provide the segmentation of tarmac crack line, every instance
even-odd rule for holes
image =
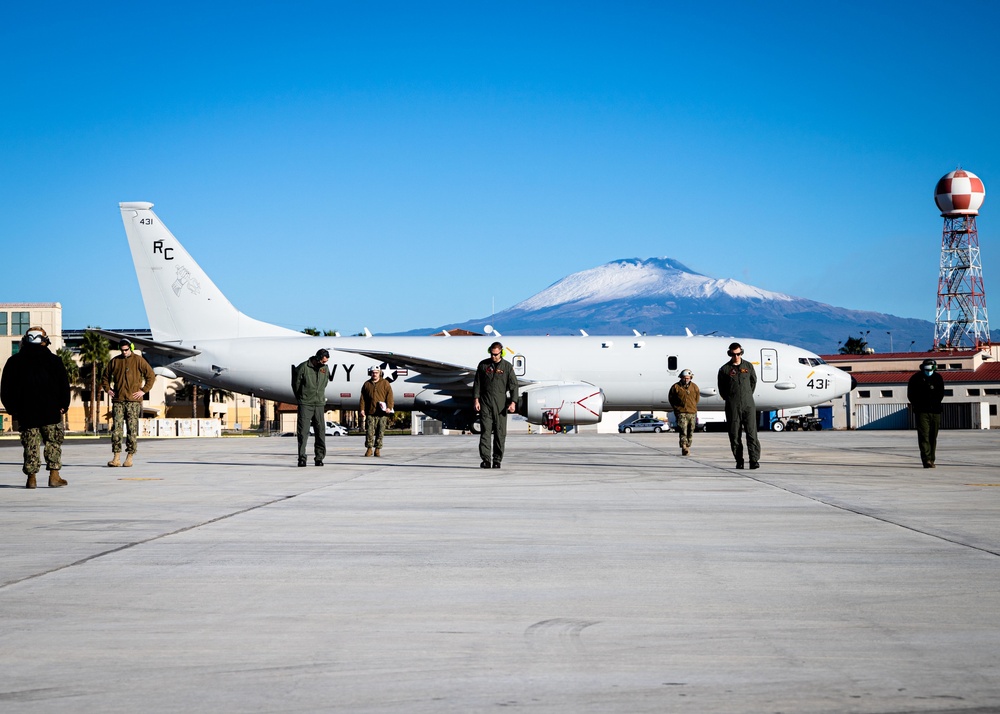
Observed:
[[[775,484],[758,477],[743,473],[744,478],[826,506],[857,515],[928,537],[995,556],[1000,556],[1000,552],[983,547],[964,542],[912,526],[897,522],[884,517],[877,516],[858,509],[828,501]]]
[[[761,478],[747,473],[733,473],[733,469],[723,467],[691,459],[705,466],[729,473],[734,477],[747,479],[823,505],[907,530],[914,533],[955,545],[995,556],[1000,556],[1000,552],[984,547],[971,544],[912,526],[901,523],[854,508],[828,501],[772,483]],[[658,446],[650,446],[643,444],[646,448],[669,455]]]
[[[206,521],[190,525],[167,533],[163,533],[94,554],[76,561],[23,577],[0,585],[0,590],[28,581],[84,564],[90,561],[110,555],[138,546],[209,525],[262,508],[297,497],[303,494],[296,494],[289,496],[284,496],[237,511],[219,516]]]

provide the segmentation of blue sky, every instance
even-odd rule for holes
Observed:
[[[145,199],[238,308],[255,317],[291,327],[390,332],[472,319],[511,306],[571,273],[621,258],[669,256],[700,272],[841,306],[933,320],[942,222],[932,200],[936,179],[959,165],[981,176],[988,191],[978,226],[988,300],[1000,301],[1000,218],[990,191],[1000,189],[1000,143],[997,136],[1000,3],[972,0],[950,19],[939,2],[605,2],[276,2],[26,3],[0,11],[0,164],[5,178],[0,203],[4,277],[0,301],[60,301],[66,328],[147,326],[117,204]]]

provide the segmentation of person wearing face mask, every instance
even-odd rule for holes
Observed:
[[[925,359],[918,370],[909,378],[907,389],[907,397],[915,417],[919,451],[924,468],[935,468],[936,443],[941,421],[942,405],[944,394],[944,380],[937,370],[937,365],[935,359]]]
[[[68,484],[60,475],[61,463],[61,446],[64,440],[63,416],[70,405],[70,388],[66,370],[61,359],[50,351],[50,340],[42,327],[31,327],[22,338],[19,350],[6,361],[0,380],[0,399],[9,413],[17,420],[23,452],[22,472],[27,476],[25,488],[36,489],[36,475],[41,468],[40,449],[49,473],[49,488],[58,488]]]
[[[742,433],[746,431],[746,438],[750,470],[759,468],[760,445],[757,435],[756,413],[754,395],[757,379],[756,373],[752,363],[743,359],[743,347],[735,342],[729,346],[728,353],[731,359],[721,367],[718,373],[718,390],[725,403],[725,411],[728,427],[731,449],[736,462],[735,469],[744,469],[744,451],[741,439]]]
[[[679,381],[672,386],[668,395],[668,400],[673,408],[679,437],[679,443],[682,456],[689,456],[696,419],[698,403],[700,399],[700,389],[693,381],[693,374],[691,370],[686,369],[681,372]]]

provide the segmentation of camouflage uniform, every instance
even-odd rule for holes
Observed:
[[[49,485],[53,488],[67,484],[58,474],[61,467],[61,445],[64,439],[63,416],[70,404],[70,389],[67,374],[61,359],[49,350],[47,337],[41,328],[31,328],[22,339],[20,350],[9,358],[0,377],[0,399],[9,413],[17,420],[23,451],[23,473],[28,476],[27,488],[35,488],[35,477],[41,466],[39,451],[44,443],[44,457],[50,474]]]
[[[367,380],[362,387],[360,398],[360,410],[365,416],[365,427],[366,433],[365,448],[373,448],[380,451],[383,445],[383,439],[388,420],[387,414],[394,410],[394,397],[391,385],[386,379],[381,378],[376,382],[371,379]],[[382,408],[381,403],[385,403],[385,409]]]
[[[674,410],[679,439],[679,444],[683,455],[688,455],[692,441],[693,433],[696,425],[697,407],[700,397],[700,388],[692,381],[685,385],[683,378],[671,387],[668,396],[668,400]]]
[[[112,405],[113,422],[112,441],[112,451],[117,454],[122,451],[123,423],[127,430],[126,445],[127,454],[135,454],[137,449],[137,439],[142,406],[141,402],[127,401],[115,401]]]
[[[20,440],[23,447],[23,461],[22,472],[26,475],[31,476],[37,474],[41,466],[39,455],[40,448],[44,444],[44,457],[47,471],[61,470],[61,446],[64,440],[64,428],[62,422],[38,427],[22,429],[20,433]]]
[[[103,391],[115,390],[112,400],[113,430],[112,435],[112,454],[120,454],[122,447],[122,436],[123,420],[127,419],[126,449],[128,454],[134,455],[137,450],[138,423],[142,410],[142,397],[135,399],[132,395],[137,392],[148,393],[157,378],[151,367],[145,359],[132,351],[127,354],[121,354],[111,359],[107,365],[101,385]]]

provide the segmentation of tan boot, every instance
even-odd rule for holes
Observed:
[[[113,455],[113,460],[108,462],[107,465],[109,467],[120,467],[121,465],[120,457],[120,453],[116,452]]]
[[[364,455],[366,457],[370,457],[372,456],[373,452],[372,448],[367,448],[367,449]]]
[[[126,455],[126,459],[122,465],[124,467],[131,467],[133,464],[133,454],[129,453]]]
[[[28,489],[36,489],[36,475],[32,474],[27,477],[25,488]]]
[[[59,470],[51,470],[49,473],[49,482],[48,484],[49,488],[55,488],[62,487],[68,483],[59,477]]]
[[[374,454],[375,457],[379,457],[381,456],[380,449],[375,449]]]

